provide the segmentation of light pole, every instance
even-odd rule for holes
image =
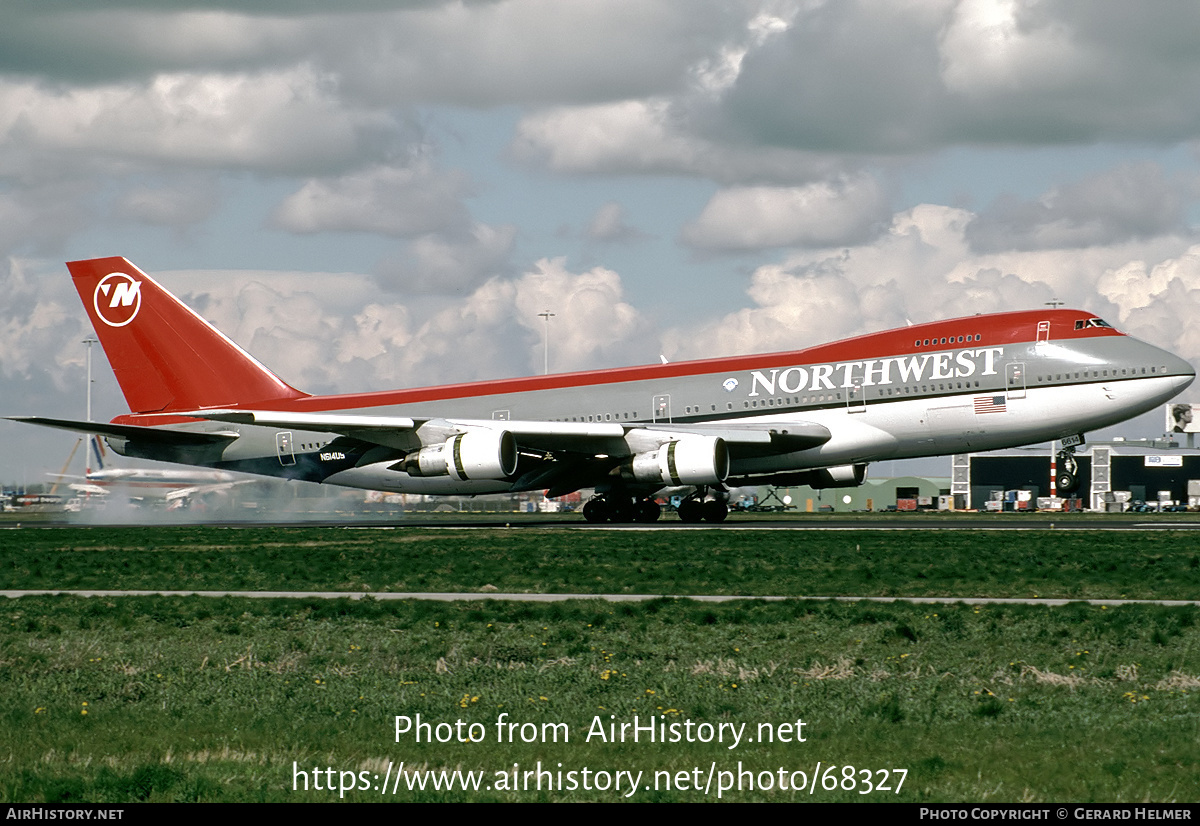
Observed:
[[[555,317],[556,314],[548,311],[545,311],[537,315],[545,319],[544,354],[544,375],[548,375],[549,326],[550,318]]]
[[[93,337],[89,336],[82,341],[86,347],[86,366],[87,374],[86,397],[86,421],[92,421],[92,345],[99,342]],[[90,476],[91,449],[90,435],[85,446],[85,477]]]
[[[90,336],[82,341],[86,346],[86,368],[87,374],[86,397],[86,421],[92,421],[92,406],[91,402],[92,388],[92,345],[98,342],[96,339]]]

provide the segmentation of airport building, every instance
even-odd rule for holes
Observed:
[[[1200,450],[1180,447],[1177,441],[1166,438],[1149,440],[1117,440],[1086,445],[1078,448],[1074,456],[1077,466],[1074,489],[1066,491],[1051,487],[1052,474],[1062,471],[1061,460],[1052,461],[1054,454],[1049,445],[976,454],[963,454],[952,457],[952,491],[956,507],[976,510],[1010,491],[1028,491],[1026,500],[1032,502],[1054,496],[1060,499],[1077,499],[1079,507],[1096,511],[1117,510],[1146,505],[1153,509],[1200,505]]]
[[[869,474],[863,485],[853,488],[837,488],[817,489],[801,486],[774,489],[773,496],[770,488],[759,488],[757,504],[766,507],[781,505],[786,501],[789,512],[840,512],[933,509],[946,509],[950,507],[951,481],[950,477],[924,477],[908,476],[872,478]],[[731,500],[731,506],[737,502],[737,496]]]

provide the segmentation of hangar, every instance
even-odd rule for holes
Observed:
[[[1077,466],[1075,489],[1067,492],[1051,488],[1051,462],[1054,455],[1049,445],[985,453],[956,455],[952,457],[952,490],[957,508],[980,509],[998,491],[1025,490],[1035,499],[1053,495],[1079,498],[1081,507],[1101,511],[1111,508],[1111,502],[1120,501],[1191,505],[1200,504],[1200,449],[1180,448],[1176,440],[1164,439],[1114,440],[1081,446],[1074,455]]]

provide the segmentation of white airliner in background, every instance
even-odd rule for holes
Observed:
[[[1058,439],[1080,444],[1084,432],[1130,419],[1167,401],[1194,381],[1194,367],[1170,353],[1122,334],[1088,312],[1061,309],[979,315],[906,327],[797,351],[359,394],[313,396],[293,389],[127,260],[117,257],[68,263],[69,270],[132,412],[104,424],[37,417],[19,417],[21,421],[101,435],[122,455],[367,489],[435,495],[466,495],[542,490],[552,497],[591,487],[597,494],[583,508],[588,521],[654,521],[660,512],[652,496],[667,487],[691,489],[677,510],[684,522],[724,520],[728,488],[751,485],[855,486],[862,483],[869,462],[1003,448]]]
[[[89,465],[83,477],[64,474],[52,474],[61,479],[70,480],[68,488],[86,497],[108,498],[115,495],[136,503],[164,505],[169,508],[187,507],[200,497],[227,492],[234,487],[256,481],[252,478],[220,470],[137,468],[106,468],[105,451],[99,437],[93,436],[89,438],[90,458]],[[96,468],[90,467],[94,460]]]

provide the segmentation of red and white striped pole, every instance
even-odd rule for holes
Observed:
[[[1051,498],[1056,496],[1056,482],[1057,478],[1056,465],[1056,453],[1054,449],[1054,442],[1051,442],[1050,467],[1050,481],[1049,490]]]

